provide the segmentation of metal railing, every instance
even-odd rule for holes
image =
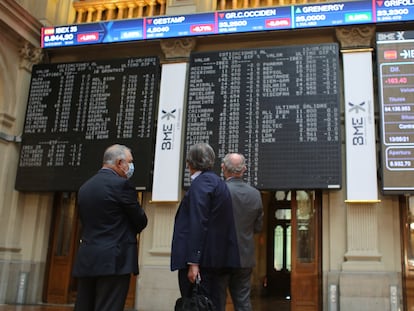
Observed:
[[[299,1],[293,0],[217,0],[217,10],[231,10],[238,9],[257,8],[261,7],[282,6],[294,4],[304,4],[312,2],[313,3],[324,2],[326,1],[319,1],[297,0]]]
[[[166,0],[79,0],[73,2],[73,6],[76,11],[76,23],[84,23],[124,19],[139,18],[166,15]],[[330,0],[211,0],[216,2],[212,5],[218,10],[230,10],[266,7],[285,6],[295,4],[302,4],[327,2]]]
[[[146,17],[151,16],[165,15],[165,0],[84,0],[82,1],[74,1],[73,6],[76,11],[76,23],[84,23],[114,20]]]

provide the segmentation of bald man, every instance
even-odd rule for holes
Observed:
[[[263,221],[263,209],[260,191],[243,181],[243,175],[247,169],[245,158],[242,154],[234,153],[229,153],[223,159],[221,167],[229,190],[231,195],[239,250],[240,254],[241,268],[230,269],[226,277],[226,281],[221,283],[228,287],[233,303],[235,311],[252,311],[250,296],[251,290],[251,276],[253,268],[255,265],[255,255],[254,234],[262,231]],[[226,288],[221,288],[222,295],[226,295]]]

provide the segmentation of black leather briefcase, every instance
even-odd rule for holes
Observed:
[[[192,295],[189,297],[181,297],[177,299],[175,306],[175,311],[215,311],[216,309],[213,304],[211,300],[207,297],[200,293],[200,281],[201,280],[197,279],[193,287],[192,291]]]

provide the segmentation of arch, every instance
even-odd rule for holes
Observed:
[[[8,64],[13,63],[12,61],[7,59],[7,55],[5,54],[5,50],[0,50],[0,128],[7,124],[6,120],[4,120],[4,115],[11,115],[11,105],[15,100],[15,95],[13,91],[15,89],[14,85],[16,84],[14,80],[15,80],[15,75],[11,74],[11,71]],[[10,124],[7,126],[9,127],[12,125]]]

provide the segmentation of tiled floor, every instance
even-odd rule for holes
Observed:
[[[74,310],[73,305],[55,305],[45,304],[43,305],[0,305],[0,311],[70,311]]]
[[[270,297],[262,297],[264,298],[260,298],[254,299],[252,300],[253,310],[256,311],[290,311],[290,300],[272,298]]]
[[[289,300],[270,298],[258,298],[256,299],[252,299],[253,309],[255,311],[272,311],[276,310],[281,311],[290,311],[290,304]],[[0,311],[73,311],[73,305],[56,305],[44,304],[42,305],[0,305]],[[232,311],[232,308],[228,308],[228,311]]]

